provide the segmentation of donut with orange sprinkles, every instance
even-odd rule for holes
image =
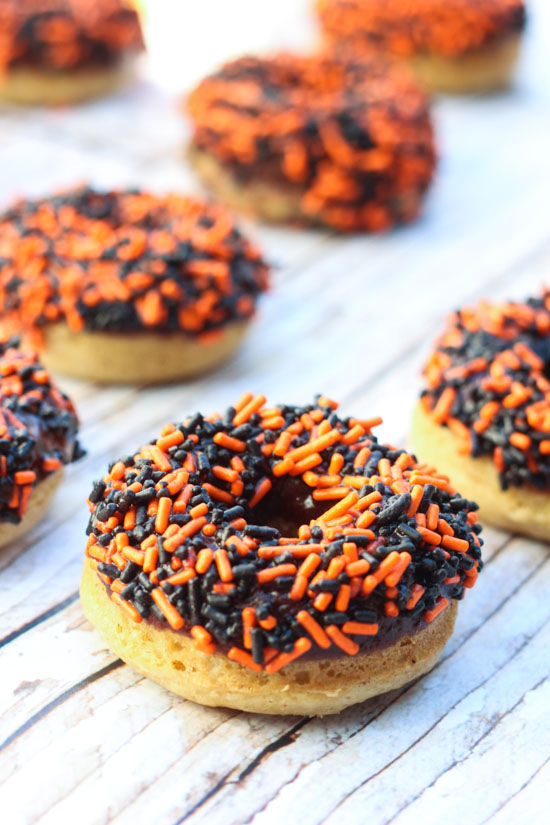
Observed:
[[[83,453],[77,441],[78,419],[70,399],[57,388],[35,353],[22,351],[16,339],[0,341],[0,547],[10,543],[29,530],[42,518],[62,477],[64,465],[78,459]]]
[[[257,295],[266,288],[268,268],[257,249],[241,234],[224,208],[178,195],[159,196],[137,190],[103,192],[82,188],[34,201],[21,201],[0,217],[0,325],[8,334],[23,333],[42,353],[43,360],[50,369],[99,382],[153,383],[190,377],[218,365],[236,351],[254,314]]]
[[[71,103],[103,95],[115,90],[131,77],[136,56],[144,49],[142,32],[137,12],[129,0],[0,0],[0,100],[23,104],[40,105]]]
[[[479,503],[481,517],[498,526],[546,541],[550,541],[550,289],[545,289],[540,296],[529,298],[525,303],[513,302],[494,303],[484,300],[474,307],[466,307],[452,314],[425,368],[426,386],[415,414],[412,436],[416,448],[430,461],[437,457],[438,463],[457,485],[467,487]]]
[[[387,230],[399,223],[415,221],[434,173],[435,157],[433,130],[426,98],[407,70],[378,57],[366,62],[351,63],[324,57],[298,56],[283,54],[272,57],[244,57],[224,65],[219,71],[203,80],[190,95],[187,104],[194,128],[189,155],[203,180],[227,203],[269,221],[319,225],[346,232],[373,232]]]
[[[366,56],[375,51],[380,51],[408,62],[426,87],[432,92],[455,93],[484,92],[498,90],[509,85],[519,51],[521,36],[526,20],[524,0],[389,0],[316,0],[316,7],[327,44],[336,50]]]
[[[194,414],[182,423],[164,426],[158,438],[112,464],[107,474],[94,484],[88,500],[91,512],[81,590],[83,610],[117,655],[145,675],[196,703],[274,714],[326,715],[404,684],[432,668],[453,629],[457,603],[474,584],[482,566],[477,505],[455,493],[447,478],[405,451],[379,442],[371,430],[380,420],[338,416],[335,402],[320,395],[309,406],[268,405],[264,396],[247,393],[221,415]]]

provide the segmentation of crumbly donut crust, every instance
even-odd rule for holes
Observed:
[[[510,85],[521,47],[521,35],[513,34],[478,49],[455,57],[424,53],[417,54],[409,58],[408,62],[415,74],[426,89],[432,93],[451,94],[467,94],[495,92],[506,88]]]
[[[456,601],[430,625],[411,636],[403,636],[391,646],[351,658],[330,659],[290,663],[276,674],[256,673],[220,654],[208,655],[195,648],[191,639],[169,629],[157,629],[144,622],[137,624],[109,599],[105,586],[87,559],[84,567],[80,590],[82,606],[86,616],[105,640],[111,650],[137,671],[184,698],[209,706],[218,706],[265,714],[289,714],[320,716],[338,713],[347,707],[377,695],[400,687],[432,669],[453,630],[457,609]]]
[[[42,355],[43,362],[50,370],[74,377],[101,383],[138,383],[149,384],[162,383],[190,378],[215,368],[231,357],[239,347],[248,329],[248,321],[228,323],[214,338],[202,342],[182,332],[170,332],[162,333],[148,332],[128,334],[93,331],[72,331],[64,324],[52,324],[45,329],[45,348]]]

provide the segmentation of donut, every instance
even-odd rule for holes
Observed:
[[[485,300],[474,307],[466,307],[452,314],[425,368],[426,385],[414,415],[411,437],[413,444],[429,462],[437,458],[438,464],[450,477],[453,483],[468,489],[478,503],[482,519],[499,527],[545,541],[550,541],[550,291],[546,288],[539,297],[533,297],[524,302],[493,303]]]
[[[417,218],[424,195],[433,177],[435,162],[433,130],[426,98],[406,70],[377,57],[368,62],[349,63],[329,58],[281,54],[271,58],[245,57],[225,64],[218,72],[204,79],[191,93],[186,104],[194,127],[188,156],[205,183],[230,205],[268,221],[319,225],[342,231],[382,231]]]
[[[216,366],[233,354],[242,340],[255,307],[255,298],[266,286],[268,268],[259,253],[239,231],[223,208],[177,195],[159,196],[137,190],[101,192],[83,187],[58,196],[20,202],[0,217],[0,328],[10,334],[22,333],[40,350],[46,367],[72,376],[101,382],[152,383],[192,377]]]
[[[138,15],[128,0],[0,0],[0,100],[19,104],[42,105],[67,104],[100,96],[116,90],[131,77],[136,56],[143,50],[143,39]]]
[[[453,629],[458,601],[475,582],[482,565],[477,505],[454,492],[446,477],[401,449],[380,443],[370,431],[381,419],[340,418],[334,401],[317,395],[313,404],[267,406],[265,396],[247,393],[222,415],[194,414],[179,425],[166,425],[157,439],[111,465],[108,474],[94,484],[89,498],[90,518],[81,589],[83,611],[115,653],[141,673],[186,698],[202,704],[270,714],[327,715],[411,681],[432,668]]]
[[[316,0],[316,6],[325,38],[329,47],[360,55],[379,50],[408,62],[424,86],[432,92],[451,93],[489,92],[508,87],[519,52],[521,36],[526,20],[524,0],[417,0],[413,3],[408,0]]]
[[[0,341],[0,547],[13,542],[40,521],[47,509],[62,478],[64,465],[78,459],[83,453],[76,437],[79,422],[70,399],[56,387],[34,353],[22,351],[16,339]]]

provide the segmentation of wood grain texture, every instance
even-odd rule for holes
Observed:
[[[276,265],[273,287],[239,356],[220,371],[190,383],[153,389],[95,386],[60,378],[79,406],[87,458],[68,469],[63,487],[47,517],[33,532],[0,554],[0,796],[8,825],[151,825],[269,825],[286,821],[291,825],[458,823],[502,825],[542,821],[550,770],[548,651],[550,643],[550,557],[547,546],[487,528],[484,573],[460,609],[455,632],[434,672],[414,684],[327,719],[271,718],[202,707],[178,699],[134,673],[111,654],[82,616],[77,596],[87,515],[84,501],[94,478],[102,474],[107,463],[156,433],[162,424],[196,410],[222,409],[246,389],[263,392],[274,401],[305,402],[318,390],[340,399],[345,412],[383,415],[382,439],[404,445],[419,386],[419,370],[445,313],[480,296],[522,297],[550,279],[550,234],[548,220],[550,113],[550,7],[545,0],[532,0],[531,23],[515,90],[493,98],[442,100],[434,104],[442,157],[438,177],[420,223],[385,236],[339,238],[332,234],[244,224]],[[186,132],[176,93],[187,89],[213,62],[244,49],[299,45],[315,38],[306,0],[280,0],[271,7],[249,0],[195,3],[190,27],[184,2],[156,0],[149,14],[150,61],[143,80],[121,95],[72,110],[3,110],[0,114],[0,204],[5,205],[18,195],[37,195],[87,179],[100,186],[138,184],[161,190],[199,191],[181,156]]]

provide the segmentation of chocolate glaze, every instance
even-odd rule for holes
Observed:
[[[198,644],[250,663],[252,655],[242,648],[251,642],[255,665],[273,670],[271,657],[286,653],[274,667],[283,666],[299,641],[298,653],[315,660],[386,648],[398,639],[420,631],[473,585],[482,564],[476,505],[453,491],[443,477],[423,475],[427,470],[405,451],[378,442],[370,431],[371,423],[336,416],[333,402],[320,395],[313,405],[264,407],[265,399],[248,394],[222,416],[195,414],[183,423],[164,428],[162,437],[112,465],[109,474],[95,484],[90,495],[91,513],[87,554],[108,586],[118,579],[113,598],[127,602],[132,616],[191,635]],[[347,622],[378,627],[376,636],[355,635]],[[329,653],[324,646],[330,637]]]

